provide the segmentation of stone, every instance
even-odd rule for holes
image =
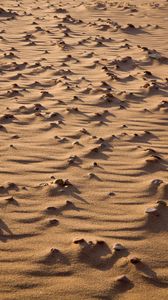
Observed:
[[[151,208],[147,208],[145,212],[149,214],[157,214],[157,208],[155,207],[149,207]]]
[[[116,242],[113,246],[113,249],[117,251],[125,250],[124,249],[124,248],[121,244],[117,243]]]
[[[135,265],[141,262],[141,259],[137,257],[132,257],[130,260],[131,263]]]
[[[126,282],[124,283],[129,282],[129,280],[127,276],[125,275],[121,275],[117,277],[116,280],[118,282]]]

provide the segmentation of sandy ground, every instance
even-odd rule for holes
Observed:
[[[0,1],[0,158],[0,300],[51,300],[64,299],[87,300],[91,299],[122,300],[168,299],[168,234],[168,209],[166,205],[168,198],[168,103],[167,99],[168,89],[168,1],[96,1],[18,0]]]

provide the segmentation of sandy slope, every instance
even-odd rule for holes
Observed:
[[[168,1],[96,1],[18,0],[0,1],[0,158],[0,300],[22,300],[93,299],[135,299],[167,299],[168,273],[167,247],[168,211],[166,204],[168,197],[168,120],[167,116],[168,110],[168,50],[167,46],[168,26]]]

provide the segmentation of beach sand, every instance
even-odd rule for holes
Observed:
[[[92,299],[113,300],[139,300],[168,299],[168,234],[168,171],[168,71],[168,1],[164,0],[113,1],[41,0],[0,0],[0,158],[0,300],[72,300],[88,300]]]

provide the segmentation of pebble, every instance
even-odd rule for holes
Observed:
[[[145,212],[149,214],[157,214],[157,208],[155,207],[149,207],[151,208],[147,208]]]
[[[126,283],[130,281],[129,280],[127,276],[125,275],[121,275],[117,277],[116,280],[118,282],[122,282]]]
[[[131,263],[135,265],[141,262],[141,259],[137,257],[132,257],[130,260]]]
[[[113,245],[113,249],[117,251],[120,251],[125,249],[121,244],[117,243],[116,243]]]

